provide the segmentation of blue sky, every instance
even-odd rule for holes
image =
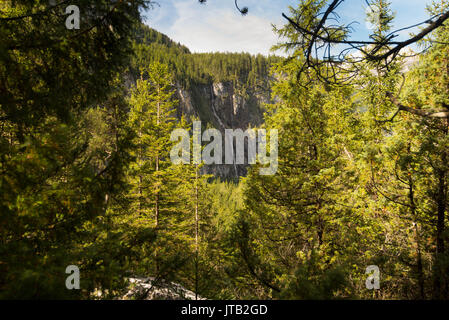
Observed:
[[[288,6],[297,6],[298,0],[239,0],[240,7],[249,6],[249,15],[243,16],[235,9],[234,0],[208,0],[206,4],[202,5],[196,0],[155,0],[160,4],[145,14],[146,18],[145,24],[167,35],[174,40],[185,45],[193,52],[243,52],[269,54],[271,46],[278,42],[278,38],[272,31],[272,24],[282,26],[285,22],[281,15],[284,11],[288,15]],[[392,10],[396,12],[395,29],[400,28],[420,22],[428,18],[425,7],[432,2],[428,0],[392,0]],[[356,32],[353,37],[364,38],[368,33],[368,28],[365,22],[365,16],[366,4],[364,0],[347,0],[339,7],[338,12],[344,22],[359,21],[360,23],[355,26]],[[409,32],[404,32],[401,36],[406,37]]]

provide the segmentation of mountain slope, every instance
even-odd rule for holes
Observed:
[[[260,126],[263,122],[264,104],[271,102],[270,68],[273,63],[280,62],[282,58],[274,56],[252,55],[245,53],[191,53],[188,48],[171,40],[166,36],[147,26],[143,25],[136,30],[136,39],[134,43],[135,57],[131,64],[131,70],[135,80],[139,75],[139,69],[153,61],[158,61],[168,64],[175,75],[178,102],[177,117],[185,116],[189,119],[196,118],[201,119],[203,131],[207,126],[217,128],[224,134],[225,129],[240,129],[245,130],[250,127]],[[205,171],[227,179],[241,176],[246,174],[245,165],[206,166]]]

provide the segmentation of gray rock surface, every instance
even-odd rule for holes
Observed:
[[[137,277],[129,278],[129,283],[130,283],[128,292],[123,296],[122,300],[195,300],[195,293],[185,288],[179,284],[152,277],[143,278]],[[197,300],[206,300],[199,296],[198,295]]]

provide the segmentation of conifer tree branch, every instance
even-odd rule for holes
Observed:
[[[405,48],[424,39],[437,29],[443,26],[449,20],[449,11],[444,12],[419,23],[404,27],[382,36],[372,35],[367,39],[354,39],[350,38],[352,31],[351,24],[346,25],[339,22],[337,8],[346,0],[333,0],[320,12],[316,12],[312,17],[312,22],[300,15],[295,18],[289,17],[285,13],[281,14],[298,33],[298,41],[294,44],[303,52],[299,54],[304,60],[300,73],[311,71],[322,81],[327,83],[334,82],[343,82],[354,78],[354,74],[358,73],[357,68],[350,70],[350,66],[360,62],[367,61],[382,63],[383,68],[388,68],[391,63],[400,53]],[[416,34],[403,41],[397,39],[400,32],[420,26],[425,24],[429,24]],[[360,52],[363,56],[351,55],[353,51]],[[332,19],[337,22],[331,25],[327,22]]]

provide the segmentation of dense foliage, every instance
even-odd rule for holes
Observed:
[[[270,75],[270,68],[273,63],[283,60],[279,57],[273,56],[266,57],[260,54],[255,56],[247,53],[191,53],[185,46],[175,43],[164,35],[146,26],[140,26],[136,32],[137,36],[134,42],[134,50],[136,57],[132,64],[137,71],[140,66],[156,61],[167,64],[174,73],[176,78],[182,85],[187,87],[192,84],[218,82],[228,81],[243,84],[249,88],[253,88],[257,86],[267,87],[268,79]]]
[[[80,30],[67,30],[64,25],[63,4],[49,7],[47,1],[3,1],[0,9],[0,298],[48,298],[89,299],[122,297],[128,288],[127,278],[139,276],[174,281],[204,297],[214,299],[372,299],[449,299],[448,213],[449,209],[449,117],[429,117],[426,111],[449,108],[449,25],[437,29],[432,35],[431,46],[412,70],[404,74],[403,59],[397,56],[385,69],[377,62],[362,61],[356,65],[358,77],[343,85],[323,83],[311,74],[297,76],[303,63],[296,31],[290,24],[276,31],[288,42],[278,45],[289,53],[292,59],[235,53],[196,53],[141,24],[139,12],[151,1],[70,1],[91,13],[83,18]],[[202,164],[175,164],[170,161],[171,133],[175,128],[187,129],[192,143],[192,126],[183,117],[177,118],[176,90],[181,86],[227,81],[252,89],[259,86],[272,88],[273,103],[266,106],[264,129],[279,130],[279,166],[276,175],[260,175],[258,163],[238,183],[224,182],[200,174]],[[313,23],[323,1],[304,0],[290,13]],[[387,34],[393,18],[386,0],[375,1],[382,10],[373,37],[382,38]],[[379,268],[381,280],[379,290],[367,290],[365,269],[372,264]],[[80,290],[67,290],[65,283],[69,264],[80,267]],[[446,0],[429,8],[433,15],[448,8]],[[407,106],[398,109],[396,100]]]

